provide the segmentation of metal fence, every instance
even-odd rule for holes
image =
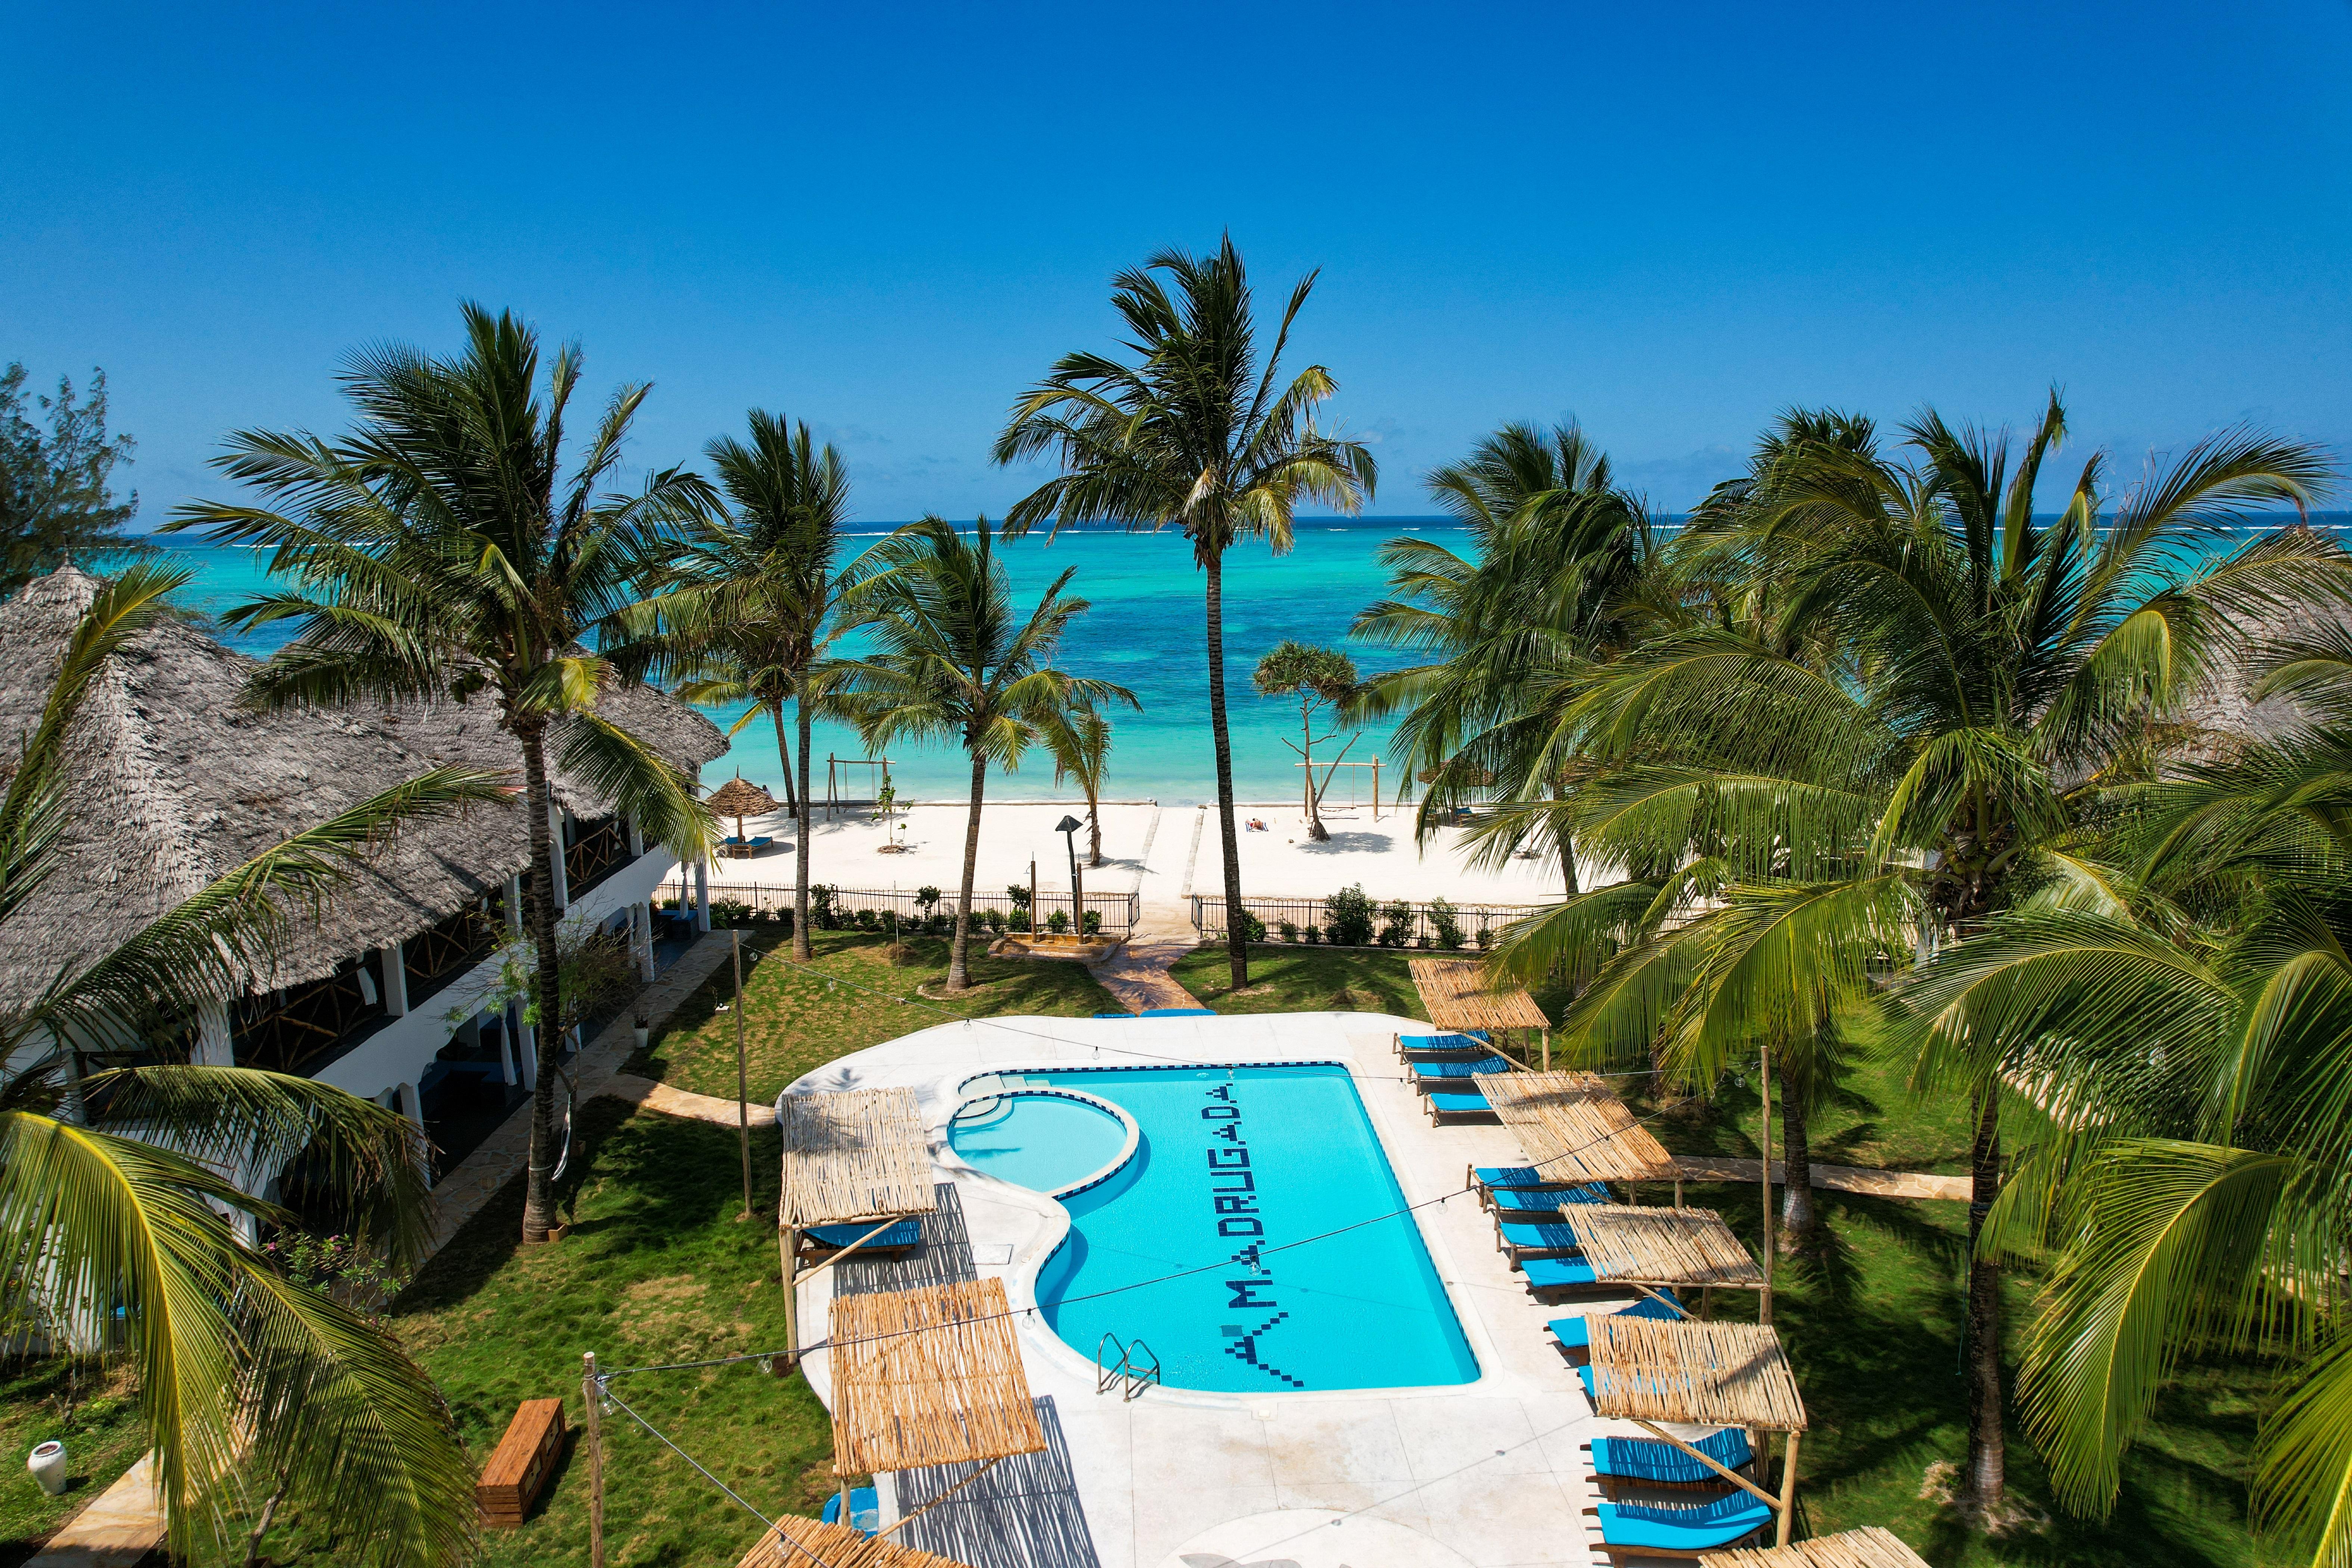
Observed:
[[[831,904],[836,914],[853,918],[861,910],[897,914],[902,923],[910,927],[927,915],[913,890],[832,889]],[[713,881],[709,889],[712,904],[742,905],[759,915],[789,913],[795,907],[796,887],[791,884],[761,884]],[[1140,915],[1139,893],[1098,893],[1089,888],[1085,894],[1085,910],[1097,916],[1104,934],[1123,936],[1131,933]],[[974,892],[972,906],[976,922],[993,910],[1007,924],[1018,906],[1008,894]],[[1049,923],[1057,910],[1067,919],[1072,910],[1071,894],[1041,888],[1038,892],[1039,920]],[[677,901],[681,908],[691,900],[691,883],[683,879],[664,884],[658,896]],[[954,890],[946,890],[928,913],[953,919],[957,900]]]
[[[1428,903],[1372,903],[1372,930],[1367,945],[1444,950],[1449,943]],[[1332,916],[1323,898],[1244,897],[1243,906],[1266,926],[1265,941],[1283,942],[1282,923],[1287,922],[1299,932],[1298,940],[1329,941]],[[1496,904],[1450,904],[1454,945],[1467,950],[1486,946],[1507,925],[1537,912],[1542,905]],[[1221,895],[1194,894],[1191,898],[1192,924],[1204,938],[1223,936],[1227,925],[1225,900]]]

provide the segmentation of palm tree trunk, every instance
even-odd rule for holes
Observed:
[[[982,825],[986,761],[976,750],[973,755],[971,799],[959,900],[946,989],[951,994],[969,988],[968,946],[979,837]],[[1032,930],[1036,929],[1035,912],[1032,910]]]
[[[531,852],[529,908],[530,935],[536,948],[532,1001],[537,1013],[536,1038],[537,1061],[528,1161],[528,1179],[521,1239],[527,1245],[545,1242],[556,1218],[550,1174],[552,1166],[554,1068],[562,1051],[560,978],[552,878],[553,857],[562,852],[550,826],[551,798],[543,747],[545,722],[534,719],[520,723],[515,730],[524,754],[529,837]]]
[[[806,695],[796,692],[795,702],[799,747],[799,785],[794,810],[796,823],[796,873],[793,953],[796,962],[812,962],[814,955],[810,926],[810,894],[812,813],[811,810],[809,765],[812,717]]]
[[[1810,1168],[1809,1142],[1809,1113],[1802,1094],[1784,1068],[1780,1077],[1784,1174],[1780,1249],[1784,1255],[1811,1251],[1819,1242],[1819,1218]]]
[[[775,727],[787,797],[787,810],[798,818],[798,793],[794,787],[792,749],[787,740],[785,721],[782,701],[770,705],[771,716]]]
[[[1225,706],[1224,657],[1222,621],[1222,550],[1204,551],[1207,656],[1211,713],[1223,856],[1230,989],[1236,993],[1247,988],[1247,915],[1243,906],[1234,793],[1231,745]]]
[[[1307,833],[1312,841],[1328,841],[1329,834],[1319,818],[1319,804],[1316,791],[1311,753],[1312,737],[1312,706],[1302,702],[1302,771],[1305,781],[1305,810],[1307,821]]]
[[[1101,831],[1098,810],[1097,787],[1090,785],[1087,789],[1088,815],[1090,840],[1090,855],[1088,863],[1090,867],[1098,868],[1104,864]]]
[[[2000,1187],[1998,1090],[1988,1085],[1977,1097],[1978,1125],[1970,1155],[1972,1189],[1969,1225],[1969,1256],[1964,1363],[1968,1383],[1968,1457],[1963,1495],[1965,1506],[1981,1519],[2000,1507],[2005,1490],[2005,1454],[2002,1404],[1999,1265],[1977,1251],[1982,1224]]]

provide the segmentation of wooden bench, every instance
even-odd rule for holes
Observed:
[[[518,1529],[561,1456],[566,1431],[562,1402],[559,1397],[523,1401],[483,1471],[477,1487],[477,1502],[482,1525],[490,1529]]]

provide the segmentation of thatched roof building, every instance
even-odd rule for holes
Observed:
[[[58,975],[91,961],[164,911],[260,851],[436,765],[520,770],[520,754],[488,699],[264,715],[240,709],[237,697],[256,663],[184,624],[164,622],[136,637],[95,679],[67,747],[71,810],[58,871],[0,931],[0,1006],[25,999]],[[529,864],[527,814],[521,801],[404,828],[314,921],[297,921],[270,973],[249,976],[249,989],[269,989],[325,977],[352,955],[404,940],[501,885]],[[12,755],[37,724],[68,636],[98,590],[98,580],[70,567],[32,582],[0,607],[0,746]],[[691,775],[727,748],[719,730],[693,708],[639,685],[607,693],[599,709]],[[607,816],[614,807],[580,779],[554,773],[556,803],[583,819]]]

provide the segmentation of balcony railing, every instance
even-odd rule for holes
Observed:
[[[238,1001],[232,1013],[233,1058],[236,1065],[308,1076],[315,1073],[388,1022],[380,990],[371,1002],[360,981],[360,969],[371,957],[350,961],[328,977]]]
[[[620,818],[615,815],[590,821],[574,822],[566,832],[570,841],[564,851],[568,900],[575,903],[592,889],[630,862],[627,841]]]
[[[495,948],[499,928],[485,902],[454,914],[402,944],[409,1004],[412,1010],[488,956]]]

